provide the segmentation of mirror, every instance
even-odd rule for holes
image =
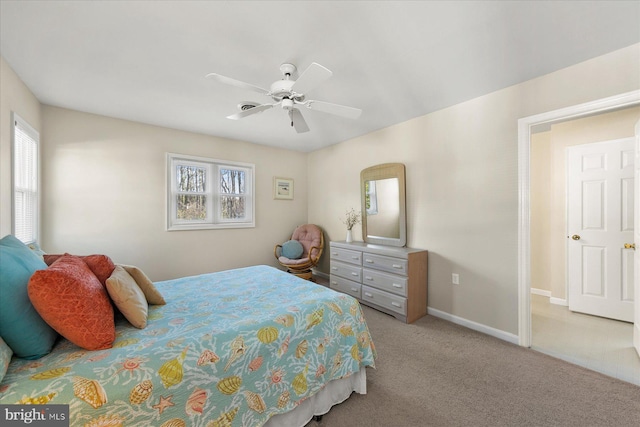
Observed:
[[[388,163],[365,168],[361,173],[361,192],[363,237],[365,242],[377,244],[402,247],[406,245],[405,181],[405,166],[400,163]]]

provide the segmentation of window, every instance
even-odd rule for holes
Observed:
[[[254,227],[254,165],[168,153],[167,157],[168,171],[168,230],[179,230]]]
[[[38,171],[39,133],[14,112],[13,114],[13,197],[14,201],[13,224],[13,235],[24,243],[32,243],[38,241],[39,177]]]
[[[366,215],[375,215],[378,213],[377,202],[376,181],[372,180],[365,182],[365,199]]]

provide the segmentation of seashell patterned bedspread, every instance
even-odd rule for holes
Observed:
[[[366,366],[374,366],[375,349],[359,304],[355,299],[267,266],[255,266],[155,283],[167,302],[165,306],[149,306],[149,324],[142,330],[134,328],[123,317],[116,321],[116,340],[111,350],[85,351],[63,339],[57,343],[52,353],[38,360],[13,359],[0,388],[0,403],[70,404],[71,426],[204,426],[261,426],[273,415],[290,411],[306,398],[316,393],[330,380],[348,376]]]

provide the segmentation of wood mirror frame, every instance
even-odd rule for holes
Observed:
[[[404,247],[406,243],[405,166],[400,163],[389,163],[373,166],[361,171],[361,197],[363,238],[365,242],[375,244]]]

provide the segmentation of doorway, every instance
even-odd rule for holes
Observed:
[[[626,296],[632,295],[633,277],[633,249],[623,249],[623,242],[633,241],[633,166],[634,138],[618,138],[633,133],[633,125],[640,116],[640,107],[636,106],[546,126],[531,134],[531,277],[532,349],[640,386],[640,360],[632,346],[633,324],[607,319],[624,317],[633,323],[632,301],[626,301],[619,291],[627,290]],[[619,211],[626,208],[627,216]]]
[[[518,259],[519,271],[518,275],[519,291],[519,344],[526,347],[531,347],[532,340],[531,317],[531,217],[530,191],[531,185],[530,177],[531,133],[536,127],[549,125],[607,112],[640,104],[640,91],[634,91],[629,93],[542,114],[521,119],[518,123],[519,133],[519,192],[520,196],[519,211],[519,244]]]

